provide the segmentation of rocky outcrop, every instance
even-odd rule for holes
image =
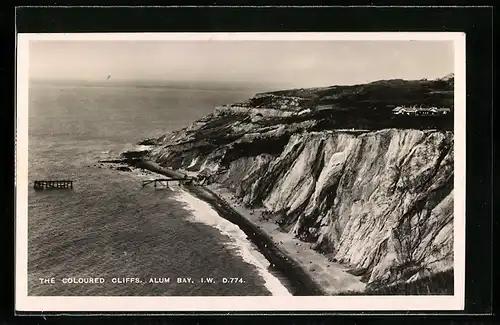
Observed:
[[[425,127],[417,128],[373,128],[369,131],[333,128],[331,122],[332,116],[310,109],[304,114],[262,114],[258,120],[251,117],[255,110],[232,111],[228,108],[195,122],[191,126],[158,139],[158,145],[149,153],[151,158],[165,166],[201,172],[229,188],[248,206],[264,207],[269,215],[286,231],[311,244],[317,250],[350,267],[352,272],[363,276],[368,288],[411,282],[453,269],[453,131]],[[279,94],[280,105],[284,102],[283,93]],[[300,107],[294,104],[293,110],[301,111]]]
[[[138,145],[143,145],[147,146],[156,145],[158,144],[158,139],[152,138],[149,138],[145,139],[139,142]]]

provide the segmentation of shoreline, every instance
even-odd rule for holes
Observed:
[[[191,193],[183,187],[178,187],[179,192],[175,199],[188,205],[186,209],[190,211],[191,215],[188,221],[204,224],[216,229],[224,236],[231,238],[230,242],[226,247],[243,260],[244,263],[249,264],[255,268],[259,276],[264,282],[265,289],[270,292],[272,296],[279,296],[284,297],[292,295],[292,289],[285,278],[280,274],[278,274],[269,268],[269,262],[259,249],[249,239],[245,232],[236,224],[221,216],[219,212],[215,210],[211,204],[199,198]]]
[[[259,220],[258,214],[242,206],[235,200],[231,200],[234,195],[220,184],[213,184],[206,186],[185,185],[181,187],[195,197],[207,203],[223,218],[238,226],[247,236],[248,240],[253,243],[275,269],[288,280],[292,294],[298,296],[321,296],[336,295],[351,291],[360,292],[364,291],[366,284],[360,281],[360,277],[345,272],[346,268],[339,264],[330,261],[326,256],[315,251],[308,244],[297,239],[291,234],[280,231],[277,225],[269,221]],[[140,160],[134,162],[133,166],[142,169],[171,177],[184,177],[183,173],[162,167],[149,160]]]
[[[238,226],[246,234],[249,241],[256,245],[260,253],[267,259],[274,269],[281,273],[289,282],[291,291],[294,296],[321,296],[328,295],[305,271],[298,263],[277,247],[269,236],[257,226],[241,215],[230,206],[215,193],[206,187],[198,187],[189,185],[182,186],[191,194],[200,199],[206,202],[223,218]]]

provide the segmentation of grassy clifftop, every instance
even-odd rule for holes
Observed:
[[[316,88],[304,88],[261,93],[250,100],[250,105],[259,105],[259,101],[265,101],[266,97],[276,96],[295,97],[302,98],[304,103],[310,106],[331,104],[332,105],[371,108],[385,108],[386,106],[403,105],[426,105],[443,106],[453,108],[454,77],[451,75],[443,78],[432,80],[423,79],[421,80],[404,80],[400,79],[382,80],[360,85],[342,86],[335,86]]]
[[[360,85],[294,89],[260,93],[245,101],[234,105],[255,108],[269,108],[288,111],[303,112],[307,110],[304,114],[291,120],[308,119],[322,120],[321,127],[326,129],[347,128],[379,129],[384,128],[408,128],[423,129],[432,128],[448,130],[453,130],[454,88],[454,78],[452,74],[442,78],[431,80],[404,80],[398,79],[378,81]],[[444,116],[398,116],[393,114],[392,110],[398,106],[446,107],[451,109],[451,114]]]

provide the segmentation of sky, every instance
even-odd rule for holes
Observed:
[[[384,79],[432,79],[441,77],[453,72],[453,43],[449,41],[268,41],[176,41],[169,40],[153,41],[97,41],[67,40],[63,41],[31,40],[30,45],[29,77],[35,79],[68,80],[105,80],[110,73],[113,80],[150,80],[161,81],[239,83],[279,85],[289,87],[306,87],[359,84]]]

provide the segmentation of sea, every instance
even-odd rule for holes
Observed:
[[[238,227],[221,217],[208,205],[174,185],[162,190],[142,186],[141,181],[152,176],[138,172],[118,171],[100,166],[97,160],[115,158],[123,151],[136,148],[139,141],[188,126],[194,121],[212,112],[215,106],[232,103],[249,98],[255,94],[253,90],[174,88],[165,86],[149,87],[125,85],[60,84],[37,82],[29,86],[28,223],[28,296],[235,296],[290,295],[285,282],[270,269],[268,262]],[[33,181],[49,179],[69,179],[74,181],[74,190],[56,190],[34,191]]]

